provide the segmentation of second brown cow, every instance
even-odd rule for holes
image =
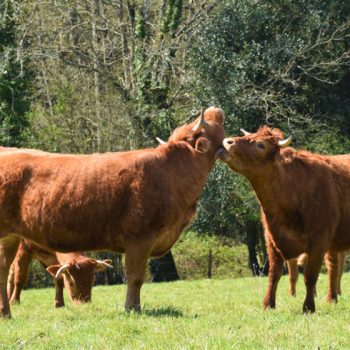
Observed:
[[[296,257],[303,253],[308,253],[308,262],[304,271],[304,278],[307,292],[303,307],[304,312],[315,312],[314,292],[323,258],[326,253],[331,254],[332,258],[329,262],[332,266],[330,279],[336,283],[338,272],[338,252],[350,248],[350,156],[324,156],[304,151],[298,151],[288,146],[290,139],[284,140],[281,130],[263,127],[256,133],[249,133],[245,132],[245,136],[228,138],[223,141],[224,148],[218,152],[218,156],[229,164],[232,169],[243,175],[249,180],[255,191],[261,206],[266,239],[270,264],[268,289],[263,303],[264,307],[275,307],[276,293],[277,286],[283,270],[284,260],[288,260]],[[328,301],[337,301],[337,293],[333,292],[328,297]],[[336,291],[335,285],[331,290]]]

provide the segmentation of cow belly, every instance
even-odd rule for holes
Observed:
[[[178,230],[177,232],[173,230],[171,231],[166,231],[161,234],[156,240],[153,246],[153,248],[151,254],[152,257],[158,257],[163,255],[167,253],[172,247],[178,239],[181,233],[182,232]]]
[[[288,260],[294,258],[307,251],[307,241],[305,240],[299,239],[295,239],[290,237],[286,236],[278,237],[278,239],[273,238],[272,236],[272,241],[274,245],[280,253],[285,260]]]
[[[338,251],[342,251],[346,249],[350,249],[350,222],[348,222],[344,224],[339,226],[337,230],[336,234],[332,242],[332,250]]]

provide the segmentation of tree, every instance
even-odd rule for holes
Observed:
[[[21,54],[21,50],[17,47],[16,34],[16,20],[10,0],[0,0],[0,141],[1,145],[12,146],[17,146],[21,144],[23,140],[23,133],[28,124],[26,117],[29,108],[28,91],[30,78],[30,74],[26,67],[26,60]]]

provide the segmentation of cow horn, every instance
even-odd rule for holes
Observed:
[[[199,121],[197,123],[193,128],[192,131],[195,133],[199,132],[202,128],[205,128],[209,125],[208,124],[205,120],[204,115],[203,108],[201,108],[201,112]]]
[[[66,270],[67,271],[70,265],[67,263],[63,265],[62,265],[57,272],[55,276],[56,279],[60,277],[62,273],[63,274]]]
[[[96,260],[97,266],[96,264],[96,268],[114,268],[112,264],[112,260],[111,259],[107,259],[105,260]]]
[[[292,140],[292,136],[289,136],[287,139],[279,141],[278,143],[279,147],[284,148],[288,146],[291,142]]]
[[[242,128],[240,130],[244,135],[245,136],[249,135],[252,133],[248,132]]]
[[[158,137],[156,137],[156,139],[159,143],[161,145],[166,144],[168,143]]]

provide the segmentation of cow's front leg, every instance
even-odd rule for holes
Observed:
[[[283,272],[284,260],[280,254],[273,245],[267,236],[266,243],[267,241],[267,247],[269,260],[269,264],[268,287],[266,295],[263,302],[263,309],[270,308],[276,308],[276,292],[279,280]]]
[[[56,308],[65,306],[63,293],[64,283],[63,278],[61,277],[57,278],[54,278],[55,288],[55,297],[54,304]]]
[[[148,259],[150,255],[149,247],[142,246],[138,246],[136,244],[130,246],[125,252],[125,264],[126,268],[127,288],[127,293],[125,307],[125,311],[132,311],[140,312],[141,308],[140,297],[140,291],[144,280],[147,264]]]
[[[321,267],[325,252],[323,249],[319,249],[316,247],[311,251],[309,252],[308,256],[308,260],[304,268],[304,279],[306,287],[306,297],[303,306],[303,313],[314,313],[316,309],[315,308],[315,298],[314,300],[315,295],[316,285],[319,273]]]
[[[15,236],[8,236],[0,240],[0,317],[5,317],[10,318],[11,314],[10,307],[7,294],[7,281],[10,267],[13,260],[16,254],[18,247],[19,242],[19,238]]]

